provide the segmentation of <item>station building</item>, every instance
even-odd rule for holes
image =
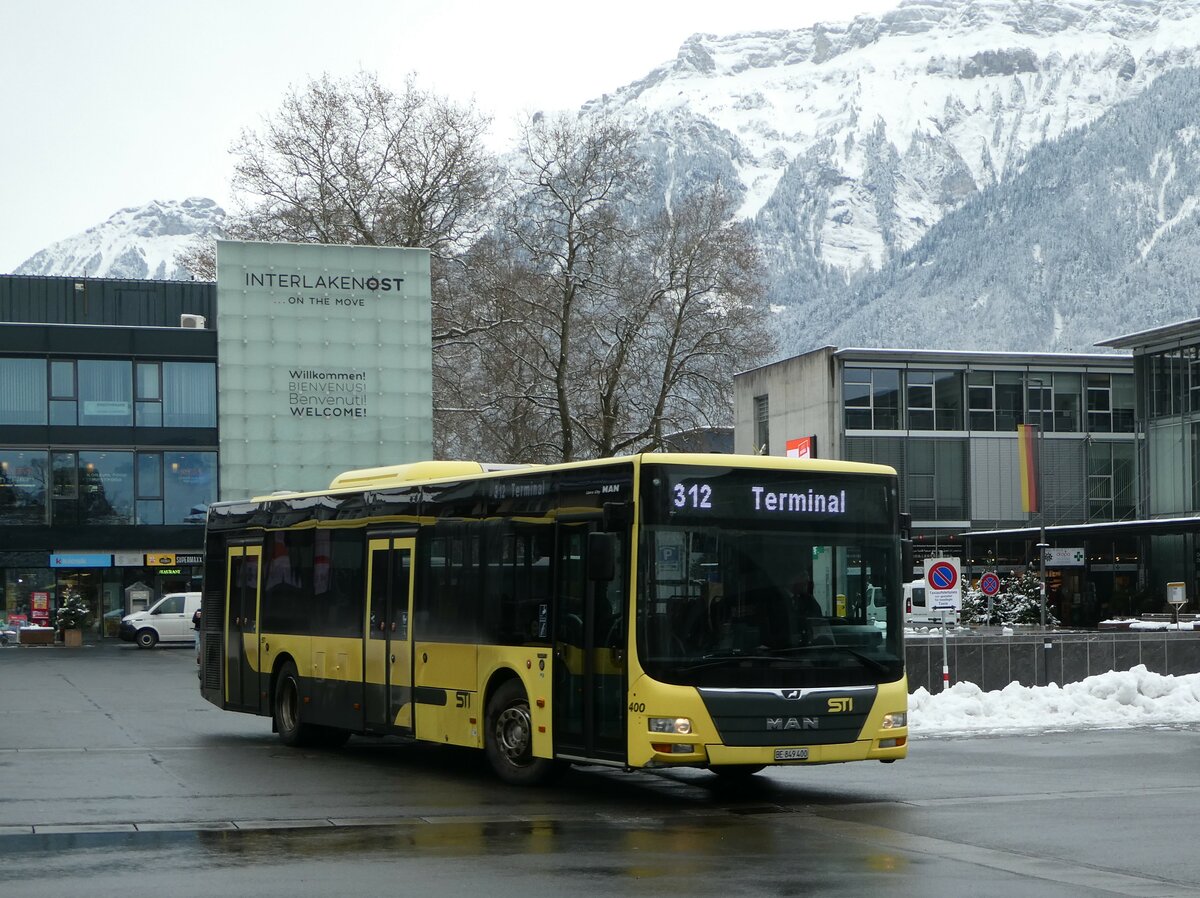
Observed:
[[[1116,613],[1137,589],[1142,543],[1138,535],[1110,525],[1139,518],[1139,472],[1148,466],[1139,456],[1136,369],[1131,355],[982,352],[838,348],[827,346],[735,376],[735,452],[790,453],[886,464],[899,472],[902,507],[912,515],[918,565],[925,556],[952,555],[963,558],[967,574],[989,570],[1008,572],[1036,565],[1042,524],[1051,546],[1079,546],[1080,535],[1055,528],[1092,528],[1081,554],[1055,555],[1047,585],[1061,621],[1092,626],[1106,611]],[[1042,517],[1022,510],[1017,424],[1039,424],[1042,460]]]
[[[218,499],[323,488],[341,471],[429,458],[432,444],[432,376],[428,251],[418,249],[218,242],[217,283],[0,275],[0,623],[52,623],[65,591],[77,590],[91,607],[92,630],[101,637],[115,636],[121,615],[144,608],[165,593],[200,588],[206,506]]]
[[[205,325],[215,314],[215,284],[7,276],[0,281],[0,618],[49,623],[63,591],[77,589],[93,608],[94,628],[103,635],[114,635],[121,616],[168,592],[195,588],[199,581],[205,508],[218,497],[217,334]]]

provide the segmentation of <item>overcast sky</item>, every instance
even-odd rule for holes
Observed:
[[[254,127],[277,107],[287,88],[326,71],[340,78],[361,69],[378,73],[385,84],[401,87],[408,72],[416,73],[419,84],[461,101],[472,100],[495,119],[499,134],[526,111],[568,109],[638,78],[672,58],[688,35],[803,27],[818,21],[846,21],[861,13],[878,14],[897,5],[900,0],[691,0],[687,2],[624,0],[577,4],[537,0],[502,3],[459,0],[251,0],[0,0],[0,273],[8,273],[37,250],[105,220],[121,207],[197,195],[229,203],[229,146],[242,128]]]

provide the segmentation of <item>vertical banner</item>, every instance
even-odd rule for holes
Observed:
[[[1017,426],[1021,484],[1022,510],[1027,513],[1039,512],[1041,498],[1038,491],[1038,429],[1036,425],[1022,424]]]

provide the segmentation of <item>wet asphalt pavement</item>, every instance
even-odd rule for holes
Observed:
[[[739,787],[700,771],[656,773],[577,768],[551,789],[523,790],[497,783],[474,752],[361,738],[339,751],[293,751],[276,742],[267,719],[219,711],[200,699],[191,647],[149,650],[109,644],[81,648],[0,648],[0,897],[410,895],[606,895],[1085,896],[1200,896],[1200,727],[913,741],[908,761],[772,770]]]

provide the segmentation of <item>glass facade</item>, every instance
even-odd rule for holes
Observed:
[[[50,452],[0,448],[0,526],[19,525],[87,526],[121,524],[203,524],[204,508],[217,499],[217,453],[213,451],[163,451],[57,450]],[[50,481],[50,500],[47,504],[47,474]]]
[[[1039,424],[1049,433],[1133,433],[1135,404],[1133,374],[983,370],[934,370],[847,366],[843,373],[844,428],[848,431],[872,430],[1013,432],[1019,423]],[[1200,381],[1196,399],[1200,403]]]
[[[109,427],[215,428],[217,424],[216,369],[215,362],[139,361],[120,359],[4,358],[0,360],[0,382],[6,386],[0,398],[0,425],[40,425]]]

